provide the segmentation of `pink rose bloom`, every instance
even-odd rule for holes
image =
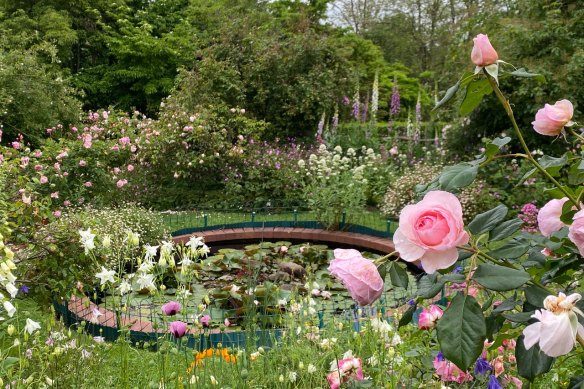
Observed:
[[[203,315],[199,320],[199,321],[203,327],[208,328],[211,318],[209,315]]]
[[[423,200],[418,203],[404,207],[400,214],[399,226],[394,235],[394,244],[402,259],[409,262],[420,260],[423,268],[427,273],[433,273],[437,270],[447,268],[454,264],[458,258],[457,246],[467,244],[470,238],[464,228],[461,205],[457,197],[450,193],[443,191],[432,191],[427,193]]]
[[[478,34],[474,39],[473,37],[474,45],[471,54],[471,59],[474,64],[481,67],[487,66],[495,63],[498,59],[498,55],[493,47],[490,42],[487,35],[482,34]]]
[[[12,147],[17,150],[21,148],[21,144],[19,142],[15,141],[11,143]]]
[[[127,166],[127,171],[130,172],[132,172],[134,170],[134,166],[130,164]]]
[[[126,186],[127,180],[123,179],[123,180],[121,179],[116,182],[116,186],[119,188],[122,188],[125,184]]]
[[[58,162],[53,165],[54,169],[54,170],[59,171],[61,170],[60,164]]]
[[[58,218],[62,215],[61,211],[59,210],[55,210],[53,213],[54,216]]]
[[[180,311],[182,307],[181,304],[175,301],[170,301],[162,306],[161,309],[164,314],[168,316],[172,316],[176,314]]]
[[[28,165],[30,161],[29,157],[25,157],[27,156],[21,158],[21,166],[22,168],[26,168]]]
[[[347,358],[338,361],[338,368],[330,372],[327,376],[327,380],[330,386],[330,389],[339,389],[343,383],[345,383],[352,379],[356,381],[360,381],[364,380],[364,376],[362,368],[362,363],[360,358]]]
[[[575,347],[577,335],[584,336],[584,327],[579,323],[576,314],[576,303],[581,299],[581,295],[575,293],[568,296],[560,292],[559,296],[548,296],[544,301],[544,309],[535,311],[531,317],[539,321],[526,327],[523,331],[525,348],[528,350],[534,345],[538,343],[542,352],[551,357],[556,357],[567,354]]]
[[[114,151],[119,151],[119,146],[117,145],[115,145],[111,147],[111,150]]]
[[[85,160],[80,160],[79,162],[79,166],[84,167],[88,164],[87,163]]]
[[[82,133],[83,146],[88,149],[92,147],[92,135],[89,133],[84,133],[83,135]]]
[[[560,217],[562,213],[562,208],[565,203],[569,199],[565,197],[561,199],[554,199],[545,204],[540,210],[537,216],[538,226],[540,231],[544,236],[549,237],[552,233],[561,229],[565,224],[561,222]]]
[[[121,170],[117,167],[116,167],[114,168],[113,169],[113,173],[115,174],[119,174]]]
[[[71,204],[71,202],[69,200],[65,200],[64,202],[64,206],[70,206]]]
[[[36,158],[40,158],[42,156],[42,152],[38,150],[37,149],[34,153],[34,155]]]
[[[443,313],[442,309],[435,305],[431,305],[430,309],[423,309],[419,316],[418,325],[419,329],[433,329],[436,325],[438,320],[442,317]]]
[[[88,181],[84,183],[84,186],[89,188],[89,187],[93,186],[92,185],[91,181]]]
[[[46,184],[48,182],[48,178],[45,176],[41,176],[40,179],[40,184]]]
[[[70,174],[66,171],[64,173],[63,171],[63,176],[66,177]]]
[[[547,104],[536,113],[535,120],[531,123],[535,131],[542,135],[551,136],[556,136],[560,134],[564,126],[570,126],[573,113],[573,106],[571,102],[567,100],[562,100],[557,102],[552,106]]]
[[[34,170],[37,171],[41,171],[43,168],[43,166],[39,164],[38,164],[34,166]]]
[[[58,199],[59,197],[59,192],[57,191],[58,192],[54,192],[50,194],[50,197],[54,199]]]
[[[107,111],[103,111],[102,114],[103,119],[107,120],[109,116],[109,113]]]
[[[584,210],[581,210],[574,215],[572,224],[570,225],[569,230],[568,238],[576,245],[580,253],[580,254],[584,256]]]
[[[225,317],[224,322],[225,327],[229,327],[231,324],[231,323],[227,317],[226,319]]]
[[[343,250],[345,249],[335,249],[334,252],[335,259],[331,261],[328,271],[342,283],[349,292],[354,300],[363,306],[371,304],[381,296],[384,288],[384,283],[374,263],[366,258],[362,257],[361,253],[353,249]]]
[[[169,328],[169,332],[176,338],[180,338],[184,336],[186,332],[187,328],[187,324],[181,321],[175,321],[170,323]]]

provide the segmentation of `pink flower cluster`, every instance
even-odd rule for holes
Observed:
[[[350,381],[351,380],[360,381],[364,380],[364,376],[362,368],[362,363],[360,358],[349,357],[344,359],[339,360],[336,367],[334,365],[331,372],[327,375],[327,380],[330,386],[330,389],[339,389],[341,385]]]

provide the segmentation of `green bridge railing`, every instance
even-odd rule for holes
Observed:
[[[212,209],[205,209],[186,211],[168,211],[163,213],[163,217],[173,236],[185,235],[203,231],[237,228],[261,228],[280,227],[303,228],[333,230],[344,231],[385,238],[392,238],[394,232],[397,227],[397,223],[382,216],[379,212],[366,210],[356,213],[341,212],[336,223],[326,223],[319,221],[316,213],[306,208],[300,207],[265,207],[263,208],[218,210]]]

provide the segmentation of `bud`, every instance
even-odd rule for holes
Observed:
[[[7,328],[7,332],[9,336],[12,336],[14,334],[15,330],[15,326],[13,325],[9,325]]]

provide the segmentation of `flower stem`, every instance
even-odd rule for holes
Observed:
[[[569,132],[576,137],[581,141],[584,142],[584,137],[576,133],[573,129],[574,128],[568,127]]]
[[[571,194],[548,172],[533,158],[529,149],[517,124],[511,107],[508,101],[502,93],[494,79],[485,71],[485,74],[491,86],[506,112],[511,122],[517,136],[526,155],[526,157],[535,167],[538,170],[549,180],[578,208],[580,207],[575,197]]]
[[[584,338],[578,334],[577,333],[576,339],[579,344],[580,342],[580,345],[584,347]]]

